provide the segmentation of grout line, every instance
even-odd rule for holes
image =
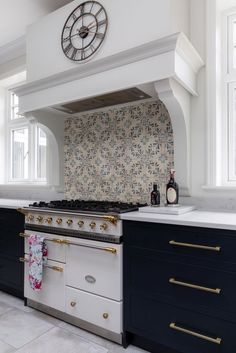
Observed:
[[[23,348],[27,346],[29,344],[33,342],[42,336],[46,334],[50,331],[54,329],[55,327],[56,326],[52,327],[44,332],[45,333],[40,334],[33,339],[26,343],[20,347],[16,348],[17,347],[13,347],[17,350],[14,352],[12,353],[14,353],[19,351]]]

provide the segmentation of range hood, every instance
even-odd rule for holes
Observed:
[[[31,119],[40,111],[45,109],[60,112],[59,117],[67,114],[71,115],[90,110],[120,104],[153,98],[159,99],[165,104],[171,119],[174,137],[174,162],[182,195],[188,195],[190,188],[190,115],[191,95],[197,95],[197,77],[199,69],[203,66],[203,60],[183,33],[176,33],[111,55],[66,70],[50,76],[29,82],[13,90],[19,97],[20,114],[24,114]]]
[[[82,100],[78,100],[55,106],[50,109],[71,115],[77,114],[83,112],[100,109],[106,107],[113,106],[141,101],[152,98],[152,96],[139,88],[135,87],[133,88],[125,89],[123,90],[105,94],[98,96]]]

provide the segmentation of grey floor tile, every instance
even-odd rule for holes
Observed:
[[[106,350],[107,348],[109,353],[146,353],[146,351],[142,350],[139,348],[131,345],[126,349],[125,349],[120,345],[98,336],[77,327],[61,321],[59,325],[59,327],[63,328],[75,334],[80,336],[85,339],[98,344],[106,348]]]
[[[22,310],[27,312],[31,312],[35,310],[26,306],[24,306],[24,302],[23,300],[8,294],[1,291],[0,292],[0,301],[5,303],[13,307],[18,308]]]
[[[39,317],[37,313],[33,312],[28,313],[16,308],[8,311],[4,314],[0,316],[0,340],[16,348],[19,348],[29,342],[41,335],[50,329],[54,326],[46,320]]]
[[[8,311],[9,310],[13,309],[13,306],[10,305],[3,301],[2,302],[0,297],[0,315],[1,315]]]
[[[119,345],[103,338],[72,325],[66,323],[49,315],[28,307],[24,307],[24,301],[0,291],[0,353],[55,353],[119,353],[145,353],[145,351],[133,346],[124,349]],[[20,349],[15,350],[16,347]]]
[[[49,331],[32,342],[26,345],[17,351],[17,353],[51,353],[53,352],[60,353],[108,353],[107,349],[104,348],[94,343],[88,341],[79,336],[58,327],[55,327]]]
[[[11,346],[1,341],[0,342],[0,352],[3,353],[12,353],[17,352],[14,350],[16,349]]]

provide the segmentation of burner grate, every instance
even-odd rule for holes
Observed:
[[[34,204],[28,205],[31,207],[46,208],[62,210],[69,210],[89,212],[110,213],[123,213],[138,210],[139,207],[143,207],[148,204],[141,204],[127,203],[112,201],[89,201],[81,200],[75,199],[77,200],[56,200],[48,202],[43,201],[32,203]]]

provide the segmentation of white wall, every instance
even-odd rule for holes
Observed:
[[[187,36],[189,33],[189,0],[149,0],[146,2],[134,0],[100,0],[108,13],[109,25],[105,40],[100,50],[93,57],[93,61],[97,60],[121,51],[140,45],[176,32],[183,31]],[[79,0],[75,0],[70,3],[45,17],[37,23],[30,26],[27,35],[27,59],[28,81],[35,80],[52,75],[56,73],[70,69],[78,65],[87,65],[72,62],[66,58],[62,51],[60,41],[62,29],[67,18],[76,6],[82,2]]]
[[[25,35],[26,28],[29,24],[33,23],[41,17],[54,10],[64,5],[70,1],[70,0],[18,0],[0,0],[0,34],[1,32],[0,41],[0,47],[5,45],[5,44],[13,41],[21,36]]]

